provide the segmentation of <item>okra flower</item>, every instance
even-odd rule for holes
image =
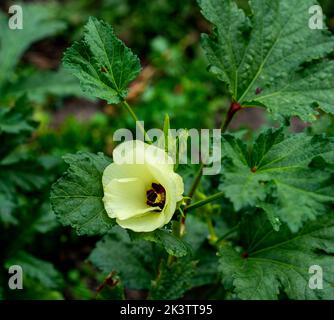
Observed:
[[[116,218],[116,222],[122,227],[138,232],[149,232],[161,227],[168,223],[171,219],[177,207],[177,203],[183,199],[184,186],[182,178],[173,171],[173,163],[171,158],[167,155],[165,151],[152,145],[146,144],[138,140],[131,140],[123,143],[116,147],[113,153],[113,158],[114,162],[107,167],[104,171],[102,179],[104,194],[103,200],[106,211],[109,217]]]

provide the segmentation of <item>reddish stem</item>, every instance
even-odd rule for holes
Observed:
[[[235,102],[232,102],[229,109],[227,114],[226,117],[224,124],[222,128],[223,133],[226,132],[227,129],[234,116],[238,111],[242,109],[242,107],[239,103]]]

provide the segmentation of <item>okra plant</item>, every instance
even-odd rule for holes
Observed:
[[[201,35],[201,45],[208,62],[208,71],[220,80],[222,89],[226,87],[230,95],[230,105],[220,128],[205,128],[211,130],[208,139],[200,134],[199,140],[208,142],[208,152],[200,148],[188,148],[196,142],[194,132],[185,123],[179,135],[171,134],[169,119],[161,109],[162,135],[158,137],[145,130],[144,125],[136,115],[136,111],[127,100],[128,86],[139,76],[141,68],[139,59],[116,35],[108,23],[91,17],[86,25],[83,38],[65,52],[63,63],[80,81],[82,90],[88,95],[105,100],[129,111],[136,125],[142,139],[131,138],[118,144],[111,159],[102,153],[96,154],[81,152],[64,156],[68,169],[52,187],[51,196],[52,207],[62,225],[73,227],[79,235],[98,235],[102,237],[88,259],[106,275],[106,280],[124,299],[124,288],[142,290],[148,299],[175,299],[189,296],[190,289],[210,290],[210,297],[226,299],[334,299],[334,139],[324,133],[313,134],[312,126],[323,113],[334,114],[334,63],[331,57],[334,47],[334,37],[326,28],[321,16],[317,18],[323,28],[313,28],[310,23],[310,9],[318,4],[313,0],[251,0],[247,13],[232,0],[199,0],[200,11],[212,26],[211,33]],[[247,108],[265,109],[274,126],[264,128],[250,139],[244,132],[230,132],[229,126],[233,118]],[[294,117],[307,124],[303,132],[296,133],[290,124]],[[220,169],[214,172],[209,170],[209,165]]]

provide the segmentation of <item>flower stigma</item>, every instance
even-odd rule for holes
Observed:
[[[149,189],[146,193],[146,195],[147,199],[146,204],[152,207],[158,207],[162,210],[164,208],[166,196],[166,192],[164,188],[161,184],[153,183],[152,184],[152,189]]]

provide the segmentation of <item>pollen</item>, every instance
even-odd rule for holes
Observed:
[[[153,183],[152,184],[152,189],[147,190],[146,194],[146,198],[147,198],[146,204],[152,207],[158,207],[162,210],[164,208],[166,196],[166,192],[164,188],[161,184]]]

